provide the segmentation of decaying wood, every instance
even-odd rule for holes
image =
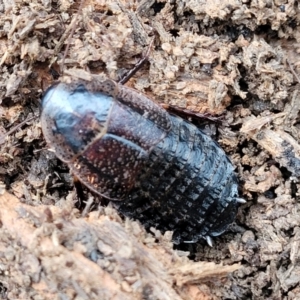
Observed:
[[[243,126],[240,131],[253,139],[263,148],[269,153],[271,154],[274,159],[280,163],[280,165],[286,167],[295,177],[300,177],[300,146],[297,142],[292,136],[280,129],[274,130],[266,128],[261,128],[273,120],[285,116],[285,113],[278,113],[280,114],[257,118],[252,118],[243,124]]]
[[[297,0],[257,1],[231,0],[214,1],[196,0],[185,1],[149,0],[84,0],[80,11],[79,1],[67,0],[53,1],[35,0],[29,1],[5,0],[0,3],[0,138],[0,188],[4,187],[22,201],[17,203],[14,199],[1,206],[0,215],[11,219],[1,227],[0,298],[19,299],[56,299],[61,290],[69,300],[84,298],[86,293],[101,292],[107,282],[112,283],[107,289],[125,297],[129,295],[128,290],[136,291],[140,286],[131,287],[140,275],[123,276],[116,266],[123,261],[113,247],[109,260],[104,245],[90,243],[91,237],[83,243],[84,236],[100,236],[94,231],[105,221],[120,228],[121,236],[134,236],[144,251],[159,261],[160,276],[169,280],[166,285],[182,299],[213,299],[279,299],[290,300],[300,298],[299,246],[300,236],[300,212],[298,166],[300,135],[299,115],[300,109],[299,77],[300,71],[300,8]],[[194,262],[203,261],[232,265],[240,262],[242,267],[212,289],[210,283],[198,284],[210,267],[176,257],[167,237],[162,237],[156,232],[158,244],[135,223],[127,220],[124,224],[114,213],[101,213],[99,218],[92,214],[85,218],[74,211],[69,199],[73,199],[73,184],[68,169],[48,150],[42,135],[38,118],[19,126],[29,116],[39,116],[41,93],[63,74],[71,74],[81,78],[103,73],[111,79],[118,80],[139,61],[148,42],[155,37],[149,61],[127,84],[157,102],[189,110],[196,114],[223,114],[222,124],[210,125],[205,130],[214,135],[234,163],[240,183],[241,194],[248,202],[240,208],[234,229],[214,240],[215,245],[212,249],[203,244],[187,245],[186,250],[192,251]],[[94,282],[90,271],[94,267],[95,273],[110,279],[104,282]],[[85,281],[84,272],[69,272],[79,268],[79,260],[90,273]],[[143,295],[146,299],[152,290],[145,287]],[[44,244],[57,251],[46,253]],[[128,269],[141,271],[139,263]],[[112,256],[120,259],[118,264],[110,260]],[[22,236],[23,225],[29,235]],[[66,256],[72,258],[72,265],[67,263]],[[98,204],[89,204],[95,210]],[[102,253],[92,251],[101,248]],[[162,257],[169,259],[161,262]]]
[[[137,224],[128,223],[126,229],[122,225],[122,221],[113,210],[108,208],[106,215],[98,212],[92,212],[85,218],[79,218],[78,212],[66,204],[64,208],[42,206],[34,207],[23,204],[14,196],[5,192],[0,196],[1,226],[1,236],[0,245],[2,256],[0,260],[6,271],[5,277],[0,280],[6,282],[9,299],[38,295],[43,299],[78,297],[82,299],[143,299],[147,297],[153,299],[209,299],[210,295],[201,291],[201,283],[212,281],[219,281],[229,273],[238,269],[240,265],[225,266],[204,262],[195,263],[177,255],[171,248],[172,244],[165,239],[160,245],[155,243],[153,238],[148,234]],[[193,290],[193,295],[197,289],[197,298],[188,293],[186,295],[186,290]],[[23,290],[23,286],[27,286],[26,294],[18,293]]]

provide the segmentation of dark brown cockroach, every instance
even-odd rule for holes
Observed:
[[[85,185],[94,192],[112,201],[115,207],[125,216],[140,220],[147,228],[154,227],[162,231],[173,230],[173,243],[196,242],[201,238],[206,238],[210,243],[210,237],[219,235],[225,231],[235,218],[239,202],[243,202],[238,195],[238,185],[233,166],[223,150],[210,138],[193,125],[179,117],[171,115],[148,98],[134,90],[110,80],[103,80],[95,75],[90,82],[80,81],[69,83],[60,83],[49,88],[42,99],[42,127],[45,138],[60,159],[69,165],[72,173]]]

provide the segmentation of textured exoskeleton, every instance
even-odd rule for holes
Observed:
[[[239,201],[237,180],[232,164],[222,149],[213,140],[192,124],[176,116],[171,115],[148,98],[134,90],[109,80],[99,80],[95,76],[91,82],[76,81],[70,84],[62,83],[50,87],[43,98],[42,107],[42,128],[48,144],[53,148],[60,159],[68,164],[73,174],[85,185],[98,194],[112,201],[117,209],[126,216],[139,220],[148,228],[152,226],[163,231],[172,230],[174,243],[195,242],[202,238],[221,235],[235,218]]]

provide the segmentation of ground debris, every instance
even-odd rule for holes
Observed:
[[[151,295],[162,295],[160,299],[167,299],[158,289],[165,286],[174,299],[299,299],[299,248],[300,208],[299,204],[300,174],[299,153],[300,131],[299,115],[300,33],[300,10],[298,1],[192,0],[188,1],[84,0],[81,5],[79,1],[63,0],[56,2],[44,0],[22,1],[4,1],[0,5],[0,175],[1,195],[6,189],[24,204],[11,197],[9,203],[0,202],[2,223],[0,247],[0,299],[48,299],[61,297],[66,299],[105,298],[109,292],[122,299],[151,298]],[[153,38],[149,62],[126,84],[162,104],[179,107],[197,114],[221,115],[221,125],[187,117],[214,136],[224,149],[234,164],[240,181],[240,195],[248,201],[241,208],[230,232],[215,239],[213,249],[202,242],[174,252],[170,240],[171,233],[165,237],[154,229],[147,235],[136,222],[129,220],[123,222],[111,207],[101,208],[100,218],[94,211],[101,200],[97,199],[85,210],[75,195],[72,177],[64,164],[54,159],[42,136],[39,122],[40,96],[51,85],[65,74],[86,79],[92,74],[103,75],[118,81],[140,60]],[[222,271],[233,271],[237,262],[241,267],[221,280]],[[151,276],[150,285],[145,285],[141,276]],[[115,237],[108,235],[107,229],[118,232]],[[10,216],[15,216],[14,222],[5,223]],[[143,255],[137,256],[133,249],[139,249]],[[126,238],[123,244],[114,237]],[[206,278],[217,278],[213,284]],[[74,210],[74,204],[82,210]],[[136,244],[128,243],[135,238]]]
[[[191,263],[186,257],[180,257],[172,250],[170,241],[161,245],[153,243],[146,232],[136,223],[127,224],[127,228],[122,227],[123,220],[119,219],[120,223],[110,217],[110,213],[115,214],[114,209],[107,209],[105,214],[98,212],[92,212],[85,218],[77,218],[78,214],[72,209],[63,209],[41,205],[34,207],[20,203],[18,199],[5,192],[0,198],[1,214],[1,237],[0,246],[2,254],[1,263],[7,270],[6,275],[0,279],[6,286],[8,299],[16,299],[25,294],[22,290],[26,287],[26,295],[30,295],[44,299],[50,299],[56,296],[61,298],[65,297],[89,299],[142,299],[146,296],[158,299],[181,299],[182,287],[187,291],[198,294],[197,299],[204,299],[210,295],[208,288],[205,294],[193,284],[200,284],[204,281],[209,282],[226,278],[227,274],[239,268],[238,264],[230,266],[222,266],[206,262]],[[22,253],[17,260],[16,255],[22,248]],[[139,226],[139,230],[132,230],[132,226]]]
[[[254,140],[264,149],[269,153],[270,153],[275,160],[280,163],[280,165],[285,167],[291,172],[293,176],[300,177],[300,146],[297,142],[292,136],[280,129],[275,130],[267,129],[269,128],[262,129],[267,123],[278,118],[285,116],[285,113],[278,113],[280,114],[265,117],[257,118],[252,118],[244,123],[242,129],[241,127],[241,132],[246,134]]]

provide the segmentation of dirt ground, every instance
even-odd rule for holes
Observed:
[[[136,1],[114,0],[57,1],[37,0],[2,0],[0,4],[0,141],[1,145],[0,154],[0,299],[268,299],[300,299],[300,203],[299,199],[300,155],[299,139],[300,77],[300,3],[292,0],[257,1],[237,0],[146,0]],[[248,202],[240,207],[236,221],[227,232],[214,240],[214,248],[202,243],[173,250],[170,232],[163,235],[156,231],[147,234],[139,223],[121,218],[112,207],[99,208],[97,196],[88,194],[87,206],[78,202],[68,167],[59,161],[44,141],[39,120],[41,94],[63,74],[80,77],[88,73],[98,74],[102,72],[111,79],[118,80],[137,63],[153,39],[153,45],[148,62],[127,84],[160,103],[179,106],[192,112],[222,115],[221,123],[193,119],[206,132],[214,137],[226,152],[234,164],[240,181],[240,195]]]

